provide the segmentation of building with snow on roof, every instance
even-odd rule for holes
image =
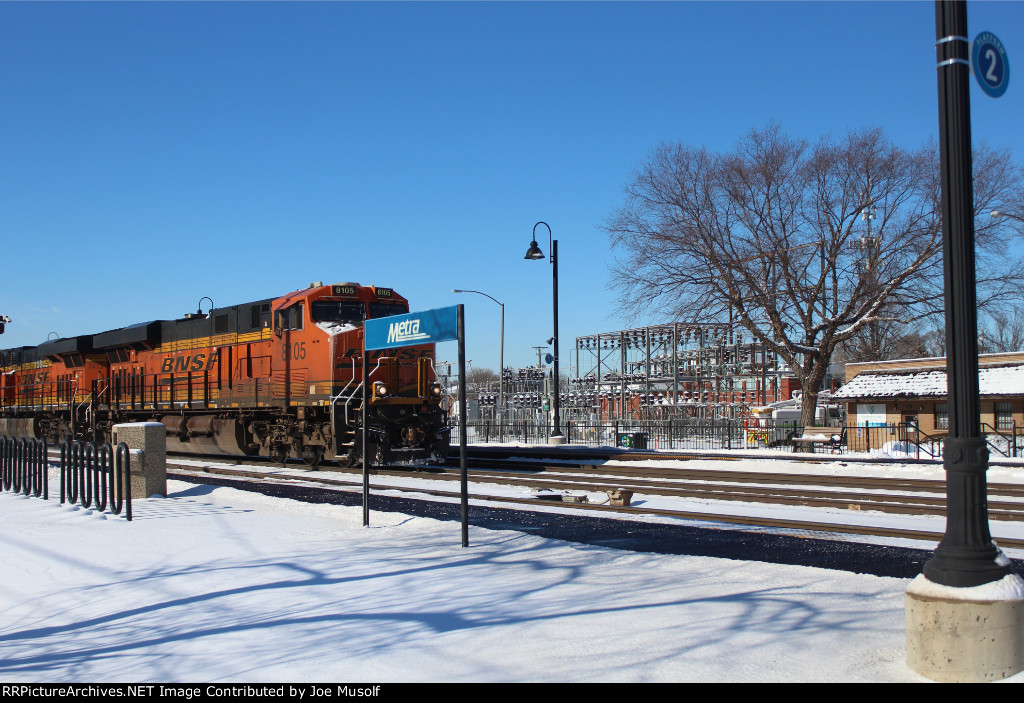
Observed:
[[[851,451],[871,450],[888,441],[919,443],[940,441],[948,435],[949,419],[946,361],[944,357],[846,364],[846,382],[833,396],[833,401],[846,403],[848,432],[847,445]],[[1016,456],[1024,440],[1013,440],[1024,433],[1024,351],[979,355],[979,385],[982,431],[988,438],[993,449]]]

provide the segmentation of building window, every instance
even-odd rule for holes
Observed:
[[[949,424],[948,403],[937,403],[934,410],[935,416],[935,428],[938,430],[949,430]]]
[[[995,402],[995,422],[997,430],[1013,430],[1013,425],[1012,404],[1009,402]]]

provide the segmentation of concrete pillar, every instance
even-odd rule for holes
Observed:
[[[941,587],[920,574],[910,585],[905,593],[906,615],[907,659],[908,666],[923,676],[940,682],[983,682],[1003,679],[1024,670],[1024,580],[1012,573],[999,581],[972,588]]]
[[[113,427],[113,445],[116,449],[118,443],[123,442],[130,448],[131,495],[133,499],[144,498],[154,495],[167,496],[166,463],[166,427],[161,423],[149,422],[119,424]]]

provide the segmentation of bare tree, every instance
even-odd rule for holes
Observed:
[[[981,353],[1007,352],[1024,350],[1024,312],[1019,309],[1011,310],[1000,310],[989,315],[988,323],[979,336],[979,349]]]
[[[861,333],[840,344],[837,351],[839,360],[845,363],[942,356],[942,348],[938,341],[936,332],[918,324],[905,324],[896,319],[869,323]]]
[[[619,290],[622,309],[656,306],[684,319],[738,323],[785,360],[803,387],[802,423],[812,425],[818,392],[837,347],[865,333],[871,325],[896,321],[905,325],[941,311],[942,291],[939,174],[935,149],[906,150],[892,144],[878,128],[852,132],[841,140],[823,139],[813,146],[789,137],[775,124],[749,133],[729,153],[713,153],[702,147],[661,144],[640,167],[626,188],[626,201],[605,223],[614,246],[624,253],[613,268],[613,285]],[[998,243],[997,223],[987,222],[978,239]],[[995,277],[992,300],[1008,294],[1007,279]],[[1006,190],[993,179],[992,200],[1007,197]],[[870,229],[861,219],[870,212]]]
[[[466,375],[467,384],[478,384],[497,383],[499,376],[494,370],[482,367],[473,367]]]

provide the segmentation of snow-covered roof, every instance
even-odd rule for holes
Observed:
[[[945,397],[948,391],[946,371],[942,368],[903,373],[863,373],[856,376],[838,390],[832,398],[837,399],[920,397]],[[1024,364],[1008,366],[983,368],[979,369],[979,396],[997,396],[1024,395]]]

